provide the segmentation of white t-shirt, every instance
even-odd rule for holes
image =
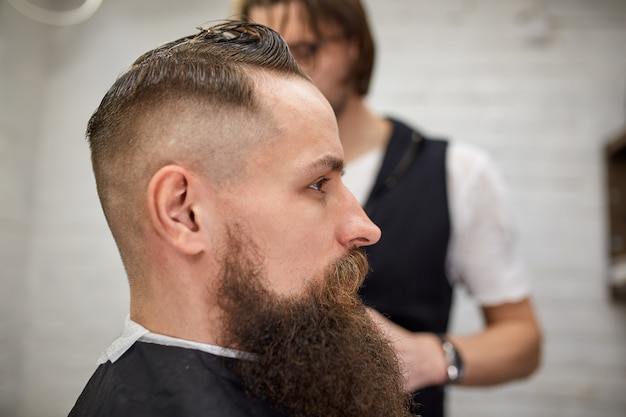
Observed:
[[[486,306],[518,301],[530,295],[530,283],[520,253],[515,223],[508,201],[503,179],[490,158],[485,152],[471,145],[449,142],[446,160],[446,172],[448,183],[448,201],[450,214],[451,232],[447,256],[447,272],[452,284],[461,282],[480,305]],[[384,148],[372,151],[348,163],[343,180],[363,207],[374,184],[384,156]]]

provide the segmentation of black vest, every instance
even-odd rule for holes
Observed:
[[[420,134],[400,122],[393,120],[393,133],[387,147],[382,166],[365,208],[372,221],[382,229],[382,235],[379,243],[366,248],[372,271],[367,277],[361,291],[364,302],[390,318],[394,322],[411,331],[442,332],[447,330],[452,300],[452,288],[447,277],[445,266],[450,230],[446,177],[446,141],[423,138]],[[425,417],[443,416],[443,390],[439,387],[425,389],[416,394],[415,400],[423,406],[416,410]]]

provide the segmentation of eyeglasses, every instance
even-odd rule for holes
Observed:
[[[344,40],[347,38],[343,35],[338,35],[325,38],[312,42],[301,42],[289,44],[289,48],[291,53],[303,71],[307,72],[315,69],[317,56],[322,47],[328,44]]]

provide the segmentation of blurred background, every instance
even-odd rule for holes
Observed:
[[[622,417],[626,415],[626,304],[619,295],[624,273],[626,205],[626,0],[365,0],[379,51],[370,102],[380,112],[402,118],[428,134],[469,142],[488,149],[507,179],[534,287],[536,307],[545,333],[543,366],[531,379],[494,388],[451,388],[450,416],[587,416]],[[0,0],[0,415],[4,417],[65,417],[94,369],[97,356],[119,333],[128,310],[128,290],[123,267],[99,206],[84,135],[87,120],[116,76],[142,52],[159,44],[194,32],[197,25],[230,16],[228,0],[106,0],[81,15],[59,16],[41,13],[21,0]],[[452,330],[465,334],[480,326],[479,316],[462,290],[458,291]],[[83,0],[29,0],[31,5],[62,11],[79,7]]]

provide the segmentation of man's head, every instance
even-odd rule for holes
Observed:
[[[96,181],[103,208],[132,282],[141,281],[152,263],[167,260],[162,244],[182,256],[211,255],[222,244],[227,223],[240,226],[267,251],[267,266],[278,291],[297,291],[303,283],[297,278],[313,271],[321,272],[327,263],[344,254],[349,247],[375,243],[380,232],[367,218],[341,182],[343,155],[332,111],[324,98],[299,69],[279,35],[264,26],[232,23],[219,26],[167,44],[145,54],[117,79],[88,123],[88,132]],[[149,254],[159,251],[157,260]],[[201,263],[189,263],[200,268]]]
[[[307,73],[330,102],[336,113],[340,114],[348,94],[367,95],[374,64],[374,45],[367,19],[366,14],[359,0],[234,0],[237,13],[252,21],[267,25],[278,31],[285,38],[294,56],[303,69]]]

